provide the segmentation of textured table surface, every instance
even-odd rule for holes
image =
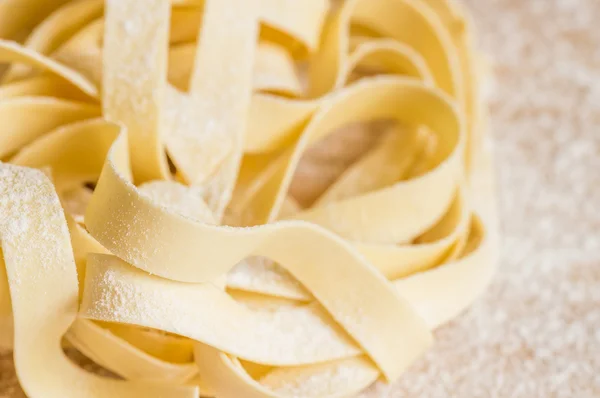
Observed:
[[[535,398],[558,397],[600,397],[600,26],[600,0],[467,0],[479,28],[481,45],[494,60],[495,78],[492,97],[492,123],[496,154],[499,203],[503,234],[502,255],[499,272],[488,292],[463,316],[436,332],[436,344],[431,352],[411,369],[394,388],[377,388],[365,395],[372,397],[485,397]],[[0,397],[23,397],[15,378],[10,354],[0,355]]]

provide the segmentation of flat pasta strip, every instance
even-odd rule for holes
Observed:
[[[41,54],[48,55],[58,48],[66,40],[76,32],[95,19],[101,17],[103,6],[103,0],[85,0],[83,1],[67,3],[58,9],[35,28],[25,41],[24,46]],[[8,82],[22,79],[31,74],[33,70],[29,65],[18,64],[12,66],[3,77],[3,82]]]
[[[343,1],[221,0],[10,0],[0,4],[0,60],[10,64],[0,86],[0,113],[6,125],[0,141],[0,223],[3,262],[0,268],[0,345],[13,348],[17,376],[28,397],[167,397],[270,398],[354,396],[376,381],[393,382],[430,347],[433,331],[465,310],[487,286],[495,268],[497,237],[490,153],[482,146],[486,108],[479,88],[485,76],[475,49],[471,23],[463,7],[447,0],[347,0]],[[104,378],[87,373],[66,358],[60,346],[63,339],[91,360],[125,380]]]
[[[21,150],[11,162],[31,167],[39,167],[43,165],[52,169],[55,187],[59,192],[78,185],[87,180],[93,180],[98,177],[105,154],[116,136],[117,128],[108,129],[105,120],[93,119],[60,128]],[[176,381],[185,382],[197,374],[197,369],[190,362],[180,365],[156,358],[141,351],[127,342],[114,335],[108,330],[84,319],[78,319],[65,335],[68,341],[93,360],[119,375],[131,380],[164,380],[170,382]],[[85,280],[85,258],[88,252],[104,252],[106,251],[67,215],[75,257],[80,286]],[[82,167],[72,167],[73,163],[78,164]],[[79,171],[74,174],[75,168]]]
[[[166,97],[166,48],[168,40],[169,3],[163,0],[149,1],[117,1],[107,1],[107,24],[104,37],[103,98],[103,114],[107,119],[123,123],[128,129],[133,176],[138,183],[164,178],[169,174],[160,134],[163,122],[162,105]],[[143,41],[145,46],[135,45]],[[148,13],[148,8],[154,11]]]
[[[46,396],[57,392],[66,397],[97,396],[196,396],[195,388],[164,386],[153,383],[143,384],[105,379],[86,373],[66,358],[59,345],[62,336],[76,319],[78,290],[76,272],[67,227],[58,198],[51,183],[41,172],[16,166],[3,165],[0,174],[0,188],[2,192],[2,222],[0,226],[2,235],[2,248],[10,289],[15,331],[15,366],[22,386],[29,396]],[[47,292],[42,305],[39,301],[39,292]],[[54,371],[49,372],[43,364],[52,364]]]
[[[220,218],[231,196],[241,157],[244,123],[247,117],[251,93],[253,65],[258,31],[258,3],[246,0],[205,0],[203,22],[199,37],[197,51],[190,83],[190,102],[185,103],[195,107],[187,112],[187,116],[194,115],[193,130],[186,133],[171,142],[169,149],[175,159],[190,157],[190,164],[174,161],[191,185],[203,184],[204,196],[211,210]],[[216,144],[221,145],[226,144],[225,156],[217,170],[210,170],[210,175],[206,176],[206,167],[199,167],[198,159],[210,158]],[[201,131],[208,136],[200,140],[187,140],[188,134],[194,134],[194,129],[197,136]],[[223,48],[227,48],[224,58],[216,58],[212,55]],[[218,83],[228,81],[231,86],[226,90],[222,90]],[[185,148],[184,154],[179,154],[184,148],[174,142],[181,142]],[[233,34],[227,29],[236,29]]]

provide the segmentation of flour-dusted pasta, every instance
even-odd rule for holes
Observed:
[[[343,2],[262,0],[106,0],[53,1],[11,0],[0,3],[0,21],[10,21],[0,28],[0,60],[10,64],[0,88],[0,111],[5,128],[0,137],[0,236],[6,273],[0,274],[0,312],[4,343],[13,345],[16,370],[23,389],[31,397],[195,397],[199,394],[220,397],[342,397],[356,394],[380,378],[392,383],[431,345],[431,331],[463,311],[485,287],[494,271],[496,238],[489,155],[481,144],[486,112],[479,90],[483,72],[465,11],[452,2],[432,0],[348,0]],[[384,135],[308,204],[294,197],[289,188],[303,156],[309,148],[347,125],[387,120]],[[63,338],[82,353],[125,380],[114,380],[87,373],[65,358],[60,346]],[[24,45],[9,40],[26,33]]]

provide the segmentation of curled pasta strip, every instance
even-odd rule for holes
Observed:
[[[73,258],[67,225],[60,203],[52,184],[41,172],[12,165],[2,165],[0,183],[2,191],[2,222],[1,226],[2,248],[10,292],[15,328],[14,354],[15,366],[22,386],[29,396],[61,395],[67,397],[96,396],[134,396],[140,394],[159,397],[168,394],[193,397],[196,393],[193,388],[144,384],[103,379],[85,372],[69,361],[61,350],[60,341],[63,335],[75,321],[78,306],[77,273]],[[45,368],[46,364],[52,364],[52,371]],[[42,295],[43,304],[39,301]]]
[[[199,394],[220,397],[338,397],[356,394],[380,378],[393,383],[431,344],[431,331],[459,314],[483,291],[495,269],[496,232],[490,157],[482,145],[483,108],[478,86],[482,78],[466,12],[453,2],[433,0],[349,0],[333,5],[321,0],[300,3],[274,0],[79,0],[11,0],[0,3],[0,61],[11,64],[0,86],[0,113],[8,126],[0,137],[0,208],[0,234],[4,265],[0,270],[0,342],[13,347],[18,378],[29,397],[131,396],[194,397]],[[379,138],[310,199],[301,199],[293,191],[304,160],[318,143],[331,139],[349,125],[369,123],[386,120]],[[65,357],[60,347],[63,340],[126,381],[101,378],[83,371]],[[10,40],[27,35],[22,45]]]

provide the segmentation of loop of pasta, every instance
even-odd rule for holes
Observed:
[[[392,383],[428,348],[432,331],[464,310],[483,291],[495,269],[496,235],[489,154],[481,142],[485,118],[479,86],[482,73],[465,10],[447,0],[348,0],[331,4],[326,0],[295,2],[275,0],[8,0],[0,3],[0,61],[10,64],[0,86],[0,111],[6,127],[0,138],[0,234],[4,266],[0,267],[0,342],[13,347],[16,370],[23,389],[31,397],[197,397],[199,393],[220,397],[341,397],[356,394],[380,378]],[[382,120],[393,121],[381,138],[308,205],[294,199],[292,183],[307,149],[348,125]],[[126,381],[103,378],[82,371],[65,357],[60,346],[63,338],[82,353]],[[300,77],[298,64],[306,64],[305,78]],[[24,45],[12,40],[26,34]]]

